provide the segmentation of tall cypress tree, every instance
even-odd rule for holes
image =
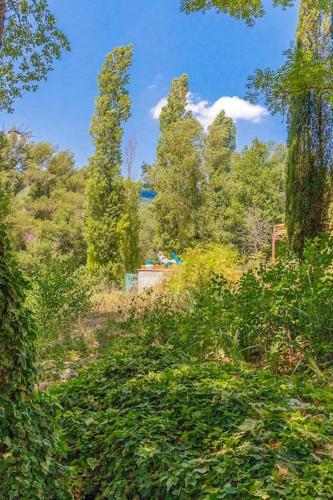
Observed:
[[[157,150],[157,158],[151,172],[157,196],[154,203],[158,234],[158,243],[166,251],[175,250],[180,252],[185,248],[192,245],[199,237],[198,211],[201,205],[201,193],[200,189],[202,180],[201,163],[201,137],[202,131],[199,123],[186,108],[188,89],[188,75],[183,75],[172,82],[167,102],[160,115],[160,123],[161,135]]]
[[[107,55],[99,77],[99,95],[96,100],[96,110],[91,127],[91,132],[95,145],[95,153],[90,160],[89,169],[89,177],[86,190],[86,239],[88,247],[87,266],[90,271],[96,272],[103,269],[110,279],[118,281],[124,269],[121,247],[124,228],[124,190],[123,179],[121,175],[121,164],[122,160],[121,145],[123,134],[122,123],[130,118],[130,100],[127,88],[129,81],[129,68],[132,62],[133,47],[131,45],[117,48]]]
[[[223,220],[227,194],[225,189],[225,185],[230,169],[231,159],[236,147],[236,129],[232,119],[227,117],[224,111],[221,111],[209,127],[205,138],[204,157],[205,184],[204,193],[202,235],[206,240],[221,242],[223,233]]]
[[[332,168],[333,148],[333,121],[332,108],[320,92],[312,90],[291,98],[289,109],[289,153],[287,175],[287,188],[286,217],[290,242],[297,253],[301,254],[306,238],[312,238],[323,231],[328,209],[330,188],[329,173]],[[313,59],[319,62],[332,52],[332,25],[330,17],[321,10],[313,0],[302,0],[296,42],[296,59],[307,54]]]

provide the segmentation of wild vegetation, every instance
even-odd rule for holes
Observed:
[[[64,408],[64,426],[69,446],[68,461],[73,471],[69,490],[79,498],[130,498],[137,495],[142,498],[297,498],[303,495],[309,498],[330,498],[333,493],[331,448],[332,430],[330,416],[331,392],[325,386],[272,375],[268,372],[236,367],[212,360],[199,360],[186,354],[183,350],[159,345],[141,346],[136,337],[130,337],[125,341],[117,341],[104,359],[82,372],[80,376],[62,387],[53,390]]]
[[[175,77],[160,116],[160,135],[153,164],[143,164],[141,181],[132,180],[136,143],[133,136],[124,147],[123,136],[131,111],[129,85],[134,46],[115,47],[106,57],[98,79],[99,92],[91,128],[95,151],[85,168],[78,169],[71,151],[60,151],[47,142],[35,142],[20,129],[0,133],[0,498],[114,499],[333,498],[332,365],[333,238],[330,234],[332,181],[332,22],[330,2],[302,0],[295,46],[287,54],[287,62],[279,71],[259,70],[250,79],[250,99],[263,95],[270,110],[288,116],[288,146],[255,140],[240,151],[236,149],[236,125],[222,110],[205,130],[188,107],[189,75]],[[15,99],[44,79],[63,49],[70,48],[64,34],[59,30],[45,0],[0,0],[0,108],[12,111]],[[122,284],[125,272],[134,272],[141,261],[153,258],[159,249],[179,252],[182,262],[162,285],[141,295],[124,295]],[[261,1],[183,0],[182,9],[188,13],[214,8],[251,24],[265,12]],[[287,222],[289,238],[278,243],[276,262],[270,262],[272,225]],[[141,187],[157,193],[152,203],[140,200]],[[287,8],[295,2],[283,0],[273,3]]]

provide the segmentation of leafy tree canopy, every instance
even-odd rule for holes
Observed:
[[[293,47],[285,52],[286,62],[279,70],[263,69],[257,70],[255,74],[249,78],[249,86],[248,99],[254,103],[263,95],[267,105],[272,113],[280,112],[285,113],[289,104],[290,97],[304,94],[310,90],[315,90],[333,103],[333,63],[332,50],[326,52],[320,60],[309,50]],[[237,19],[243,19],[251,26],[256,19],[265,15],[264,4],[263,0],[182,0],[182,8],[184,12],[190,13],[215,9],[218,13],[228,14]],[[325,15],[330,19],[333,7],[332,0],[310,0],[307,4]],[[290,7],[296,4],[295,0],[272,0],[274,6]],[[328,27],[328,36],[332,41],[332,27]]]
[[[264,6],[262,0],[182,0],[182,9],[187,13],[189,13],[214,9],[221,13],[228,14],[237,19],[242,19],[252,25],[256,18],[261,17],[265,14]],[[281,5],[284,7],[288,7],[294,5],[294,0],[273,0],[274,6]]]
[[[40,250],[46,246],[50,247],[57,253],[74,255],[79,263],[84,263],[86,251],[83,236],[83,209],[84,199],[85,169],[76,170],[73,156],[70,151],[57,151],[52,145],[45,142],[31,143],[26,135],[13,130],[2,137],[5,141],[2,150],[0,177],[0,194],[2,214],[10,229],[10,237],[20,263],[26,271],[31,263],[37,259]]]
[[[302,4],[313,13],[307,19],[307,23],[300,23],[302,30],[298,29],[296,45],[285,52],[286,60],[282,67],[277,70],[265,69],[258,69],[254,75],[249,78],[248,86],[249,90],[248,97],[251,101],[257,101],[260,96],[264,97],[266,104],[272,113],[279,112],[286,115],[291,102],[294,97],[301,96],[313,91],[318,97],[322,97],[333,105],[333,33],[331,17],[317,7],[311,8],[311,1]],[[309,41],[304,43],[309,37],[309,33],[313,32],[313,26],[321,26],[320,31],[313,34]],[[317,41],[312,40],[313,36]]]
[[[37,91],[39,81],[46,80],[47,73],[53,68],[53,61],[60,58],[63,50],[69,50],[69,43],[62,31],[57,28],[55,16],[49,10],[47,0],[0,0],[0,109],[13,113],[13,101],[27,91]]]
[[[262,0],[182,0],[181,3],[182,10],[187,13],[190,13],[215,9],[218,13],[228,14],[235,18],[245,20],[250,25],[254,24],[255,19],[261,17],[265,14],[264,3]],[[296,3],[295,0],[272,0],[271,2],[274,7],[281,6],[285,8],[293,6]],[[329,8],[331,4],[331,0],[312,0],[323,8]]]
[[[201,163],[202,130],[199,123],[186,108],[186,100],[189,89],[188,84],[188,76],[184,74],[172,81],[166,105],[163,107],[160,117],[161,136],[158,145],[156,162],[151,172],[153,181],[153,186],[157,194],[154,204],[157,224],[158,244],[165,250],[172,250],[181,251],[188,246],[191,246],[198,236],[198,218],[196,214],[201,203],[200,185],[202,180]]]

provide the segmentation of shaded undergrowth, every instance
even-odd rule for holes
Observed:
[[[333,477],[332,448],[333,430],[331,418],[333,399],[331,387],[323,382],[317,386],[297,378],[276,376],[266,371],[257,371],[245,365],[236,367],[218,362],[198,360],[175,348],[155,345],[144,346],[136,339],[129,337],[116,340],[106,356],[83,370],[79,377],[52,389],[63,406],[62,422],[68,447],[67,463],[70,467],[71,494],[77,498],[185,498],[331,498],[333,494]]]

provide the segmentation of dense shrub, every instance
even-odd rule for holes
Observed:
[[[78,498],[198,499],[241,498],[331,498],[333,494],[333,468],[330,442],[333,437],[330,415],[331,394],[329,390],[293,379],[274,376],[267,372],[235,368],[219,362],[196,360],[171,347],[154,345],[141,347],[137,338],[131,338],[126,341],[119,341],[105,359],[86,369],[79,377],[55,389],[64,409],[62,420],[69,449],[68,462],[71,466],[71,491]]]
[[[220,340],[219,330],[221,322],[221,301],[220,292],[225,283],[224,278],[211,276],[208,281],[204,281],[182,294],[162,293],[152,298],[149,293],[141,299],[140,308],[138,312],[137,300],[133,300],[133,307],[127,320],[122,324],[122,328],[132,334],[142,336],[142,341],[149,345],[154,342],[171,345],[193,355],[204,355],[218,348]]]
[[[236,339],[245,358],[249,360],[255,357],[266,357],[276,365],[290,357],[295,364],[300,354],[300,359],[314,357],[325,362],[332,360],[333,320],[332,308],[333,286],[333,238],[323,237],[308,245],[305,250],[303,259],[300,261],[291,255],[279,259],[276,265],[268,264],[264,265],[257,271],[250,271],[244,274],[239,284],[234,290],[230,289],[226,290],[222,297],[222,315],[221,332],[227,332]]]
[[[63,444],[60,438],[56,415],[59,410],[51,400],[41,395],[34,395],[29,399],[14,402],[2,399],[0,401],[0,497],[4,499],[63,499],[68,498],[65,493],[66,486],[65,481],[65,469],[60,464],[60,459],[63,452]]]
[[[29,276],[31,284],[31,291],[29,295],[29,304],[33,311],[41,334],[44,336],[56,334],[66,328],[70,327],[73,321],[77,320],[80,316],[89,310],[91,303],[91,298],[93,291],[93,284],[91,280],[87,275],[84,267],[79,266],[75,257],[71,255],[62,256],[53,251],[48,245],[41,247],[33,260],[25,267]]]
[[[182,264],[174,269],[172,275],[167,284],[168,289],[177,292],[181,292],[199,286],[200,284],[207,283],[212,276],[219,276],[231,281],[236,281],[240,278],[241,265],[241,261],[236,250],[231,247],[210,243],[212,244],[198,244],[194,249],[188,249],[182,257]]]
[[[166,294],[154,303],[154,307],[147,307],[139,317],[134,314],[125,325],[130,332],[141,333],[148,344],[154,341],[180,347],[190,354],[206,356],[211,353],[223,354],[234,359],[270,363],[271,367],[278,368],[295,369],[304,363],[311,364],[315,360],[325,363],[332,360],[333,350],[332,343],[333,321],[332,307],[333,287],[333,238],[324,237],[308,245],[301,261],[289,254],[281,257],[275,265],[268,263],[262,264],[260,268],[245,272],[238,283],[227,282],[221,275],[205,272],[203,259],[201,278],[181,296]]]

